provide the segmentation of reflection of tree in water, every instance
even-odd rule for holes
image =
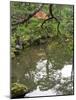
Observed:
[[[28,48],[25,52],[27,52],[22,54],[23,55],[19,55],[19,57],[16,57],[13,62],[13,72],[12,70],[13,74],[12,72],[13,77],[12,82],[19,82],[23,84],[27,84],[25,85],[30,88],[31,90],[31,88],[35,89],[36,87],[35,83],[34,82],[34,77],[33,73],[34,75],[33,71],[34,72],[36,68],[35,67],[35,62],[31,60],[34,60],[32,58],[31,51],[32,53],[32,48]]]
[[[63,78],[64,82],[59,84],[58,88],[57,86],[56,88],[57,94],[67,95],[71,95],[74,94],[74,90],[73,87],[74,89],[73,85],[73,81],[72,81],[68,78],[64,78],[64,80]]]
[[[71,80],[67,78],[68,79],[64,79],[61,77],[61,73],[58,71],[60,70],[65,66],[63,65],[68,64],[72,63],[70,59],[73,58],[68,54],[72,54],[70,50],[70,53],[67,53],[67,49],[69,48],[65,47],[61,46],[63,45],[56,43],[58,42],[52,42],[50,46],[50,44],[46,44],[42,47],[40,48],[36,48],[32,47],[25,51],[26,52],[22,54],[18,60],[17,58],[17,62],[15,61],[13,65],[13,66],[16,65],[15,70],[13,75],[16,75],[15,79],[16,77],[18,81],[18,78],[20,82],[24,84],[30,88],[30,90],[35,90],[38,85],[41,91],[45,91],[53,88],[56,90],[57,94],[62,95],[73,94],[73,81],[71,81]],[[45,73],[40,79],[40,76],[38,76],[38,80],[36,82],[35,78],[35,74],[36,76],[38,72],[39,73],[42,69],[43,68],[45,68]],[[46,59],[46,63],[43,67],[42,65],[38,71],[37,68],[37,64],[36,66],[37,62],[42,58],[43,58],[41,62],[45,61]],[[18,62],[21,64],[16,64]],[[42,50],[42,52],[40,51],[38,50]],[[64,82],[61,81],[64,80]],[[36,50],[38,51],[35,51]],[[14,71],[14,68],[13,69]]]
[[[47,57],[46,70],[46,77],[44,77],[40,80],[38,82],[39,87],[40,85],[40,90],[43,91],[50,89],[55,88],[55,89],[57,93],[57,94],[61,95],[59,94],[66,95],[73,94],[74,90],[73,89],[73,79],[72,81],[70,76],[70,78],[62,78],[61,73],[60,71],[59,73],[57,69],[62,69],[63,68],[65,64],[69,64],[70,63],[70,59],[71,57],[70,56],[72,55],[68,55],[66,51],[65,52],[65,48],[61,48],[60,52],[59,50],[59,46],[58,48],[50,48],[53,50],[50,50],[51,54],[48,52],[49,50],[48,51],[46,45],[44,49],[47,56],[46,59]],[[50,65],[50,62],[52,62],[52,65]],[[69,58],[66,57],[67,55],[68,57]],[[59,60],[58,58],[59,56]],[[60,54],[61,53],[63,54]]]
[[[66,46],[64,46],[62,44],[59,44],[56,41],[55,44],[52,43],[52,46],[47,45],[49,46],[49,49],[46,50],[48,51],[48,55],[50,56],[48,57],[50,61],[52,63],[53,68],[55,68],[55,69],[60,69],[63,68],[64,64],[69,64],[73,62],[71,60],[72,59],[72,55],[73,55],[72,50],[69,50],[69,48],[67,47],[67,45]],[[70,51],[68,52],[68,51]],[[69,52],[71,52],[69,53]],[[69,43],[68,43],[69,44]]]
[[[49,77],[48,79],[46,75],[46,78],[42,78],[42,79],[38,81],[38,85],[41,87],[39,87],[41,91],[49,90],[50,89],[54,89],[55,90],[57,95],[67,95],[74,94],[73,91],[74,93],[73,88],[73,80],[72,82],[70,78],[63,78],[61,77],[61,73],[59,73],[55,70],[51,70],[51,72],[49,72]]]
[[[48,74],[45,78],[41,78],[43,79],[39,80],[38,84],[40,85],[40,90],[44,90],[42,91],[46,90],[51,89],[57,84],[60,84],[61,77],[61,73],[58,74],[56,71],[52,70],[50,71],[49,72],[49,76]],[[48,77],[47,78],[47,76],[48,76]]]

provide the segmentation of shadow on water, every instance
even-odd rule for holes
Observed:
[[[26,84],[26,86],[30,88],[31,91],[24,96],[27,97],[44,96],[61,95],[70,95],[74,94],[73,83],[73,52],[71,47],[70,49],[70,43],[64,43],[63,45],[58,43],[57,41],[53,41],[53,42],[43,45],[39,46],[33,46],[25,49],[19,56],[15,57],[12,61],[12,77],[12,82],[19,82],[25,84]]]

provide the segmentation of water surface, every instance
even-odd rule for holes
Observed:
[[[38,46],[32,46],[27,48],[20,53],[20,55],[16,56],[12,61],[12,72],[11,74],[12,82],[19,82],[24,84],[31,90],[27,95],[26,93],[25,97],[44,96],[61,95],[69,95],[73,94],[74,91],[73,90],[74,86],[73,88],[73,53],[72,49],[69,48],[70,43],[66,43],[62,44],[57,41],[52,41],[54,42],[50,42],[47,44],[42,45]]]

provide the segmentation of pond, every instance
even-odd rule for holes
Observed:
[[[30,97],[43,96],[47,96],[64,95],[70,95],[74,94],[74,90],[73,77],[73,45],[69,42],[59,43],[59,42],[55,40],[56,41],[50,41],[47,43],[43,45],[36,46],[32,46],[24,49],[20,54],[13,59],[12,58],[11,66],[12,64],[11,73],[11,82],[19,82],[26,85],[30,90],[31,91],[24,96],[26,97]],[[71,49],[70,46],[71,45]]]

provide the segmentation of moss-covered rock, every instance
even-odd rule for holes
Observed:
[[[28,91],[27,85],[26,87],[24,84],[16,83],[12,83],[11,88],[11,98],[20,98],[25,96],[25,95]]]

